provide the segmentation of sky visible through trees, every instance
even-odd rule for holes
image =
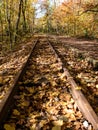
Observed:
[[[22,36],[24,36],[28,34],[41,33],[46,33],[63,35],[70,36],[83,36],[95,38],[98,38],[98,0],[0,0],[0,41],[3,42],[7,43],[12,49],[12,47],[16,42],[20,40]]]
[[[47,0],[38,0],[37,4],[35,5],[37,10],[36,13],[36,18],[39,18],[44,16],[45,15],[45,11],[42,11],[41,8],[41,4],[45,1]],[[59,6],[61,4],[65,1],[68,1],[66,0],[55,0],[56,4]],[[54,1],[54,0],[49,0],[51,5],[53,5]]]

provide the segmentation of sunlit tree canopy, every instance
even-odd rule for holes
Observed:
[[[38,32],[49,33],[62,34],[72,36],[83,36],[98,37],[98,1],[96,0],[0,0],[0,33],[1,33],[0,37],[1,41],[3,41],[7,38],[12,48],[12,44],[16,42],[21,36],[22,35],[24,35],[28,33],[33,33]]]

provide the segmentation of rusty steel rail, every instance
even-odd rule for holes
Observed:
[[[83,115],[92,125],[95,130],[98,130],[98,117],[89,103],[81,91],[82,90],[78,90],[76,89],[78,86],[74,80],[73,78],[68,71],[64,66],[63,62],[62,62],[60,57],[59,56],[57,52],[47,37],[48,41],[48,43],[53,51],[58,60],[62,66],[62,68],[67,78],[67,79],[69,82],[71,86],[71,92],[74,99],[79,109]]]
[[[74,99],[77,104],[77,105],[79,109],[82,113],[85,118],[90,122],[95,130],[98,130],[98,118],[94,111],[90,105],[87,100],[84,96],[81,91],[76,89],[78,87],[77,85],[68,71],[64,66],[64,64],[62,62],[55,49],[51,44],[49,40],[48,39],[48,43],[53,51],[58,61],[62,66],[62,68],[68,80],[71,85],[71,92]],[[12,86],[6,94],[6,95],[0,104],[0,124],[1,126],[4,121],[5,120],[6,120],[7,115],[10,109],[12,108],[14,100],[14,96],[16,93],[18,89],[17,82],[18,84],[18,82],[22,77],[25,72],[30,58],[31,58],[32,54],[33,51],[38,41],[38,38],[35,43],[34,43],[31,51],[26,62],[23,65],[21,69],[16,77],[14,82]]]
[[[15,78],[15,79],[12,86],[10,88],[7,92],[6,94],[0,103],[0,127],[1,125],[4,121],[5,120],[6,120],[7,115],[10,109],[12,108],[14,100],[14,96],[16,93],[18,89],[17,82],[18,84],[18,82],[22,77],[26,70],[29,60],[31,57],[34,49],[39,39],[37,39],[34,43],[29,55],[26,62],[22,65],[21,69]]]

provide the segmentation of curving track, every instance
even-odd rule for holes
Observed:
[[[35,42],[35,44],[29,57],[27,63],[24,64],[15,81],[14,84],[11,89],[6,96],[4,100],[0,105],[0,126],[1,126],[0,130],[2,129],[3,130],[9,127],[10,129],[12,128],[18,130],[38,130],[42,129],[44,130],[48,129],[57,130],[57,129],[62,130],[68,130],[66,129],[75,130],[98,130],[98,118],[93,110],[81,92],[81,91],[76,89],[77,86],[73,79],[67,70],[55,51],[46,37],[39,37],[40,39]]]

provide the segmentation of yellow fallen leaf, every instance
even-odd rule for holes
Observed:
[[[0,83],[4,82],[3,81],[3,79],[0,75]]]
[[[16,109],[14,109],[13,114],[14,115],[19,116],[20,114],[20,112]]]
[[[15,127],[8,124],[5,124],[4,127],[5,130],[15,130]]]
[[[56,126],[62,126],[63,124],[63,120],[56,120],[58,121],[53,121],[52,124]]]
[[[3,82],[4,84],[8,82],[10,79],[8,76],[7,78],[3,80]]]
[[[3,95],[4,94],[0,95],[0,99],[1,99],[5,96]]]
[[[55,126],[51,129],[54,130],[61,130],[61,126]]]
[[[82,73],[81,73],[76,76],[79,78],[83,77],[82,76]]]
[[[28,87],[27,90],[31,93],[35,92],[34,91],[34,87],[30,88],[32,87]]]
[[[41,128],[47,123],[46,120],[42,120],[39,124],[40,128]]]
[[[36,124],[32,124],[34,125],[30,126],[30,130],[36,130]]]
[[[52,86],[56,86],[57,84],[54,80],[52,83]]]
[[[98,88],[98,84],[96,84],[96,88]]]
[[[75,115],[73,114],[71,114],[70,117],[69,121],[75,121],[76,119]]]
[[[27,101],[25,101],[20,104],[25,107],[29,106],[30,103]]]
[[[83,89],[79,86],[78,86],[74,89],[79,90]]]

